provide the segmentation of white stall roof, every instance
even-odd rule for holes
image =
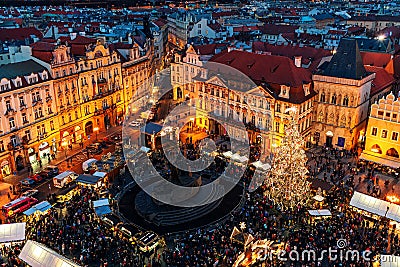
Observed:
[[[322,209],[320,210],[308,210],[309,214],[312,216],[332,216],[331,212],[327,209]]]
[[[228,152],[224,152],[223,155],[223,156],[227,158],[231,158],[233,155],[234,154],[230,151],[226,151]]]
[[[380,255],[380,266],[383,267],[400,267],[400,258],[399,256],[389,255]]]
[[[253,162],[252,165],[259,169],[261,169],[265,171],[267,171],[272,167],[267,163],[263,163],[260,161],[255,161],[257,162]]]
[[[324,197],[320,195],[317,195],[313,197],[313,199],[319,202],[323,201],[325,198]]]
[[[23,223],[18,223],[4,224],[0,224],[0,243],[5,243],[9,242],[25,240],[25,228],[26,224],[25,222]]]
[[[80,267],[72,261],[60,255],[51,249],[40,243],[30,240],[28,240],[20,253],[19,258],[26,262],[28,264],[33,267],[46,267],[50,266],[55,267]]]
[[[351,206],[361,209],[380,216],[385,216],[390,219],[395,221],[400,222],[400,206],[368,195],[359,192],[355,192],[350,202]]]
[[[139,149],[142,151],[146,153],[148,153],[151,149],[147,147],[143,146]]]
[[[95,208],[97,207],[109,205],[109,200],[106,198],[102,198],[104,199],[98,199],[100,200],[93,201],[93,207]]]

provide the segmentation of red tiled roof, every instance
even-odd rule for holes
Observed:
[[[372,83],[370,95],[372,96],[380,92],[395,82],[393,75],[389,74],[384,68],[373,66],[365,66],[366,71],[369,72],[374,72],[376,76]]]
[[[32,51],[53,51],[55,47],[55,45],[54,43],[44,42],[36,42],[31,45]]]
[[[158,19],[153,21],[154,24],[161,28],[162,27],[167,24],[167,21],[164,19],[160,18]]]
[[[310,88],[311,93],[307,96],[304,95],[303,84],[311,82],[312,78],[311,72],[305,69],[296,67],[291,59],[279,56],[263,55],[241,51],[234,50],[227,53],[221,53],[211,59],[211,61],[227,65],[232,67],[242,72],[259,85],[265,84],[273,93],[277,99],[280,92],[280,85],[285,85],[290,86],[290,99],[282,99],[282,100],[294,103],[300,103],[307,99],[311,98],[316,93]]]
[[[214,55],[215,53],[215,49],[219,47],[223,47],[226,45],[224,44],[209,44],[205,45],[202,45],[192,46],[199,55]]]
[[[361,55],[363,62],[364,65],[367,65],[379,67],[384,67],[388,64],[391,59],[391,54],[382,53],[370,52],[365,52],[363,51],[362,50]]]
[[[78,44],[85,45],[89,44],[96,43],[96,39],[83,36],[79,35],[76,38],[70,41],[71,44]]]
[[[290,45],[274,45],[264,42],[253,42],[252,48],[253,52],[264,52],[279,56],[284,56],[292,59],[296,56],[302,56],[302,64],[309,64],[311,60],[311,64],[308,69],[314,71],[317,66],[322,58],[327,56],[331,56],[331,52],[327,50],[310,47],[302,47]]]
[[[234,27],[233,30],[235,32],[248,32],[255,31],[259,30],[259,27],[257,26],[240,26],[238,27]]]
[[[212,18],[214,19],[218,19],[222,17],[230,17],[239,15],[239,12],[235,10],[233,11],[228,11],[216,12],[212,13]]]
[[[5,29],[0,29],[0,41],[4,42],[5,41],[19,40],[22,41],[26,39],[24,38],[30,38],[31,35],[35,35],[37,37],[42,39],[43,35],[40,31],[33,27],[29,27],[27,28]]]
[[[211,23],[213,22],[209,22],[207,25],[213,30],[217,32],[222,31],[222,26],[217,22]]]

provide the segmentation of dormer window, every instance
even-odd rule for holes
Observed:
[[[310,83],[306,84],[303,84],[303,89],[306,97],[307,96],[310,94]]]
[[[288,100],[289,96],[290,87],[285,85],[281,85],[281,91],[279,97],[286,98],[287,98]]]

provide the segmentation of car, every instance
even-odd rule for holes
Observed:
[[[28,190],[21,194],[23,195],[20,196],[29,197],[33,197],[38,194],[39,191],[36,189],[32,189]]]
[[[39,182],[43,180],[43,177],[38,174],[35,174],[28,177],[28,178],[35,181],[35,182]]]
[[[53,176],[51,172],[50,174],[50,172],[46,170],[43,170],[37,173],[37,174],[41,176],[42,178],[47,179],[52,178]]]
[[[59,168],[57,166],[51,165],[49,165],[45,167],[44,170],[49,172],[53,177],[59,174]]]
[[[35,181],[29,178],[26,178],[24,179],[20,182],[23,186],[33,186],[35,183]]]

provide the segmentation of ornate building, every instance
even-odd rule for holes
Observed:
[[[314,116],[313,137],[315,144],[348,149],[355,147],[364,134],[368,112],[372,82],[375,77],[375,73],[369,73],[365,70],[357,43],[355,39],[342,38],[336,53],[335,53],[330,62],[322,65],[320,70],[317,74],[313,75],[314,87],[318,94]]]
[[[9,176],[13,171],[23,169],[30,161],[33,165],[41,158],[45,157],[51,150],[56,148],[56,143],[58,131],[56,106],[52,80],[51,75],[45,67],[32,60],[5,65],[0,67],[0,101],[1,105],[0,118],[0,157],[1,177]]]
[[[311,80],[311,73],[307,70],[296,66],[293,60],[285,57],[255,54],[241,51],[233,51],[219,54],[209,61],[229,66],[241,72],[248,80],[231,77],[227,79],[221,67],[221,73],[204,69],[205,62],[191,45],[186,52],[186,56],[181,59],[177,57],[175,63],[171,67],[171,77],[174,99],[179,100],[189,99],[197,105],[196,125],[207,130],[211,133],[224,134],[226,130],[212,120],[208,119],[209,112],[216,116],[227,118],[228,125],[235,134],[237,139],[244,139],[246,133],[237,128],[237,121],[242,121],[246,126],[250,142],[260,145],[263,152],[268,154],[274,147],[279,146],[284,133],[284,126],[287,122],[286,108],[297,107],[300,116],[299,129],[306,138],[310,139],[313,106],[315,94]]]
[[[395,168],[400,168],[400,161],[399,157],[400,145],[399,141],[400,127],[400,99],[395,97],[393,94],[389,94],[386,98],[382,98],[376,103],[372,104],[370,114],[368,120],[368,126],[366,132],[366,141],[365,148],[360,158],[386,165]]]

